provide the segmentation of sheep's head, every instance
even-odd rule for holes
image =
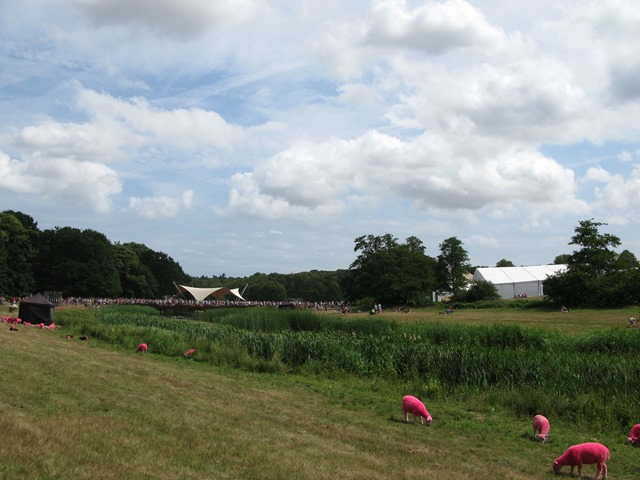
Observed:
[[[559,461],[554,461],[553,466],[553,471],[557,474],[558,474],[561,468],[561,465],[557,462]]]
[[[429,415],[426,419],[426,425],[429,426],[431,425],[432,421],[432,417]]]

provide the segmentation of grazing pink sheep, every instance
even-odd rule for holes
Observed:
[[[189,357],[193,356],[196,352],[196,350],[192,348],[183,353],[185,357]]]
[[[633,445],[640,445],[640,424],[635,424],[631,429],[628,437],[626,441],[626,443]]]
[[[533,422],[534,438],[542,440],[542,444],[546,441],[550,427],[548,419],[542,415],[537,415],[533,418]]]
[[[417,398],[411,395],[403,396],[402,403],[402,407],[404,414],[405,421],[409,423],[409,413],[413,414],[413,421],[415,422],[416,417],[419,417],[422,425],[423,423],[423,418],[426,422],[426,426],[431,426],[432,418],[422,402]]]
[[[146,353],[147,353],[148,349],[147,345],[146,343],[142,343],[138,345],[135,351],[137,352]]]
[[[578,473],[581,478],[582,464],[597,464],[596,474],[593,480],[597,480],[601,471],[603,475],[603,479],[607,479],[607,467],[605,462],[610,459],[610,453],[607,447],[599,443],[591,442],[571,446],[559,457],[553,463],[553,471],[557,474],[563,466],[567,465],[571,466],[571,475],[573,474],[573,470],[576,465],[578,466]]]

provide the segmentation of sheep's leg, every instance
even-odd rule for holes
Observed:
[[[409,422],[409,412],[405,412],[404,416],[406,424],[407,423]]]
[[[602,466],[602,470],[603,476],[601,477],[605,480],[607,479],[607,475],[608,471],[607,465],[603,463]]]

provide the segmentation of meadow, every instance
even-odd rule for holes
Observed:
[[[434,309],[377,316],[268,309],[209,310],[188,318],[163,317],[151,308],[56,309],[55,322],[63,327],[51,331],[22,326],[18,332],[0,331],[0,353],[3,357],[0,436],[6,448],[0,450],[0,478],[494,478],[515,479],[552,478],[551,463],[570,444],[600,440],[611,449],[610,478],[640,478],[640,450],[623,444],[630,426],[639,422],[640,329],[625,328],[633,309],[560,312],[533,310],[463,310],[447,316]],[[435,420],[430,428],[403,422],[399,399],[408,392],[423,399]],[[542,445],[532,439],[531,418],[538,412],[549,416],[552,426],[550,439]],[[149,355],[133,353],[139,342],[148,343]],[[197,355],[187,360],[182,353],[196,347]]]

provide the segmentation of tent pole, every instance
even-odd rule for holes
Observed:
[[[184,295],[181,290],[175,282],[174,280],[173,283],[176,288],[182,297],[185,301],[187,300],[185,296]]]

